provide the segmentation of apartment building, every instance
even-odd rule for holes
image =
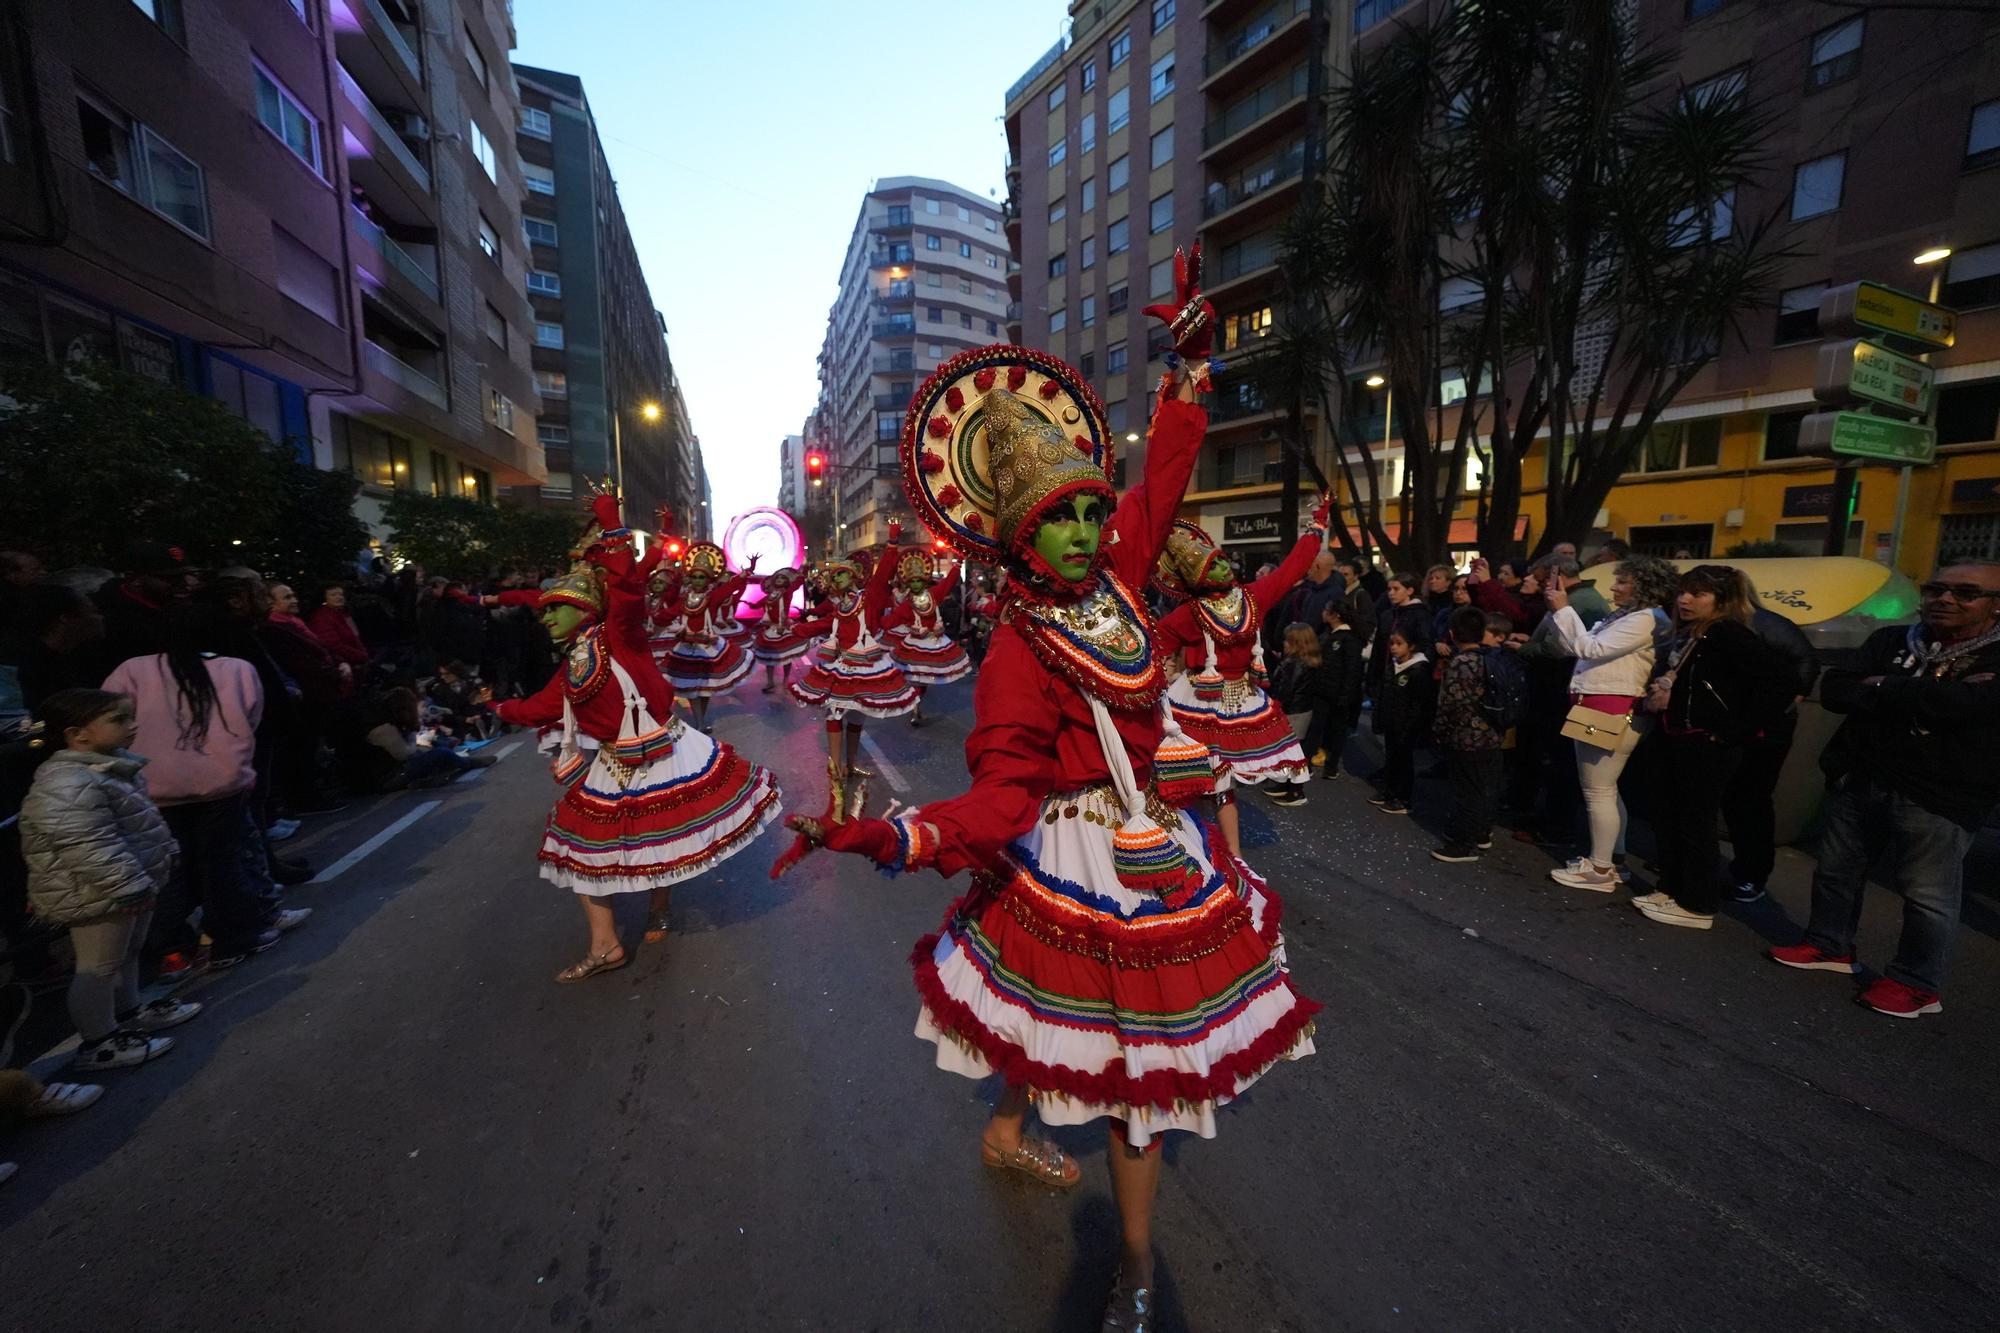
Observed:
[[[505,56],[515,41],[509,8],[500,0],[152,0],[148,2],[26,6],[0,36],[0,338],[59,357],[94,353],[218,399],[321,466],[352,467],[365,482],[359,512],[379,529],[381,498],[402,489],[491,499],[496,487],[541,481],[519,219],[520,177],[508,152],[517,104]]]
[[[934,367],[958,352],[1003,339],[1009,242],[1000,230],[1003,214],[999,203],[946,182],[916,176],[881,179],[865,196],[847,248],[818,363],[821,389],[818,424],[804,433],[828,452],[835,542],[847,550],[886,541],[888,521],[908,508],[902,501],[896,451],[903,415],[916,386]]]
[[[585,479],[617,478],[634,521],[646,525],[663,504],[682,517],[698,506],[691,425],[670,392],[673,373],[664,320],[655,308],[581,80],[574,75],[516,64],[522,106],[516,139],[526,192],[522,220],[528,260],[525,291],[534,311],[532,362],[542,406],[536,429],[547,459],[548,478],[535,493],[543,502],[585,507],[591,494]]]
[[[1167,346],[1158,324],[1139,313],[1144,305],[1172,298],[1174,249],[1200,238],[1205,256],[1205,287],[1221,318],[1217,355],[1239,363],[1271,329],[1278,228],[1294,201],[1304,159],[1311,0],[1083,0],[1070,6],[1070,30],[1005,95],[1010,155],[1007,230],[1020,267],[1010,283],[1014,336],[1076,364],[1104,396],[1113,431],[1127,438],[1121,483],[1138,478],[1151,393]],[[1225,379],[1185,511],[1232,546],[1274,546],[1278,505],[1278,416]],[[1351,32],[1342,3],[1330,5],[1337,13],[1322,60],[1338,69]]]

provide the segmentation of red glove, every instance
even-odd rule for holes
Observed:
[[[1322,495],[1319,503],[1313,512],[1311,520],[1313,525],[1322,529],[1327,529],[1330,519],[1332,501],[1331,494],[1327,493]]]
[[[1173,339],[1174,349],[1183,359],[1196,362],[1207,360],[1211,354],[1215,320],[1215,309],[1200,293],[1200,247],[1198,242],[1187,251],[1175,250],[1175,301],[1173,305],[1157,304],[1144,307],[1141,313],[1162,320]]]
[[[591,502],[591,511],[598,524],[606,531],[612,531],[623,527],[620,503],[617,497],[609,495],[595,496]]]
[[[821,846],[834,850],[866,856],[880,864],[892,864],[899,854],[899,841],[894,828],[888,821],[877,818],[866,818],[839,823],[794,816],[785,823],[797,833],[794,841],[772,866],[770,873],[772,879],[780,878],[815,848]]]
[[[892,521],[888,527],[887,545],[894,546],[900,544],[902,533],[901,523]]]

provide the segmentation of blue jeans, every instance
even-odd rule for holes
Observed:
[[[1963,864],[1975,835],[1952,821],[1928,811],[1897,792],[1853,778],[1847,790],[1828,790],[1806,942],[1834,956],[1852,957],[1869,866],[1893,839],[1897,853],[1896,875],[1904,898],[1903,925],[1895,958],[1884,971],[1888,977],[1919,990],[1940,992],[1961,909]]]

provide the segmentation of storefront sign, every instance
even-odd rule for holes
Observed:
[[[1981,504],[2000,503],[2000,477],[1982,477],[1956,480],[1953,484],[1950,496],[1952,504]]]
[[[1792,486],[1784,488],[1781,515],[1786,518],[1800,518],[1825,517],[1830,514],[1833,500],[1834,486],[1830,484]],[[1860,491],[1857,484],[1857,498]]]
[[[1277,542],[1282,540],[1280,526],[1280,512],[1274,510],[1250,514],[1225,516],[1222,539],[1224,544]]]
[[[166,384],[176,383],[178,378],[174,344],[171,339],[120,318],[116,323],[116,333],[121,364],[128,370]]]

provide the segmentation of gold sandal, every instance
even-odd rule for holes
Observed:
[[[1075,1188],[1081,1181],[1080,1168],[1073,1176],[1068,1170],[1075,1163],[1060,1147],[1051,1141],[1024,1137],[1020,1146],[1011,1150],[998,1149],[981,1138],[981,1160],[984,1165],[1001,1171],[1017,1171],[1033,1177],[1043,1184],[1060,1189]]]
[[[571,984],[601,973],[617,970],[629,964],[631,956],[624,952],[621,945],[614,945],[613,949],[623,955],[615,962],[611,961],[611,951],[588,955],[580,962],[556,974],[555,981],[560,984]]]
[[[645,927],[643,938],[646,943],[660,943],[668,937],[670,927],[669,913],[665,908],[649,912]]]

